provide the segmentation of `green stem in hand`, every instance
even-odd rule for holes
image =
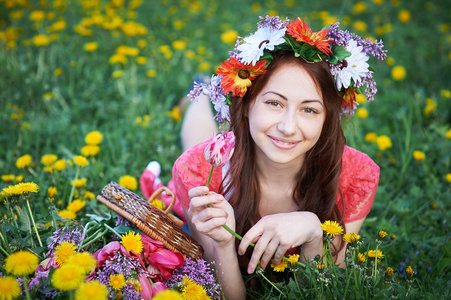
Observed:
[[[223,225],[222,226],[234,236],[240,240],[242,240],[242,237],[225,224]],[[209,176],[207,181],[206,186],[208,188],[210,183],[214,168],[214,165],[212,165]],[[255,247],[255,245],[254,243],[250,243],[250,246]],[[211,207],[209,204],[208,207]]]

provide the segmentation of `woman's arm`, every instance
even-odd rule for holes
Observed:
[[[246,291],[239,267],[235,245],[235,238],[231,233],[224,229],[222,225],[227,224],[233,231],[235,227],[235,222],[233,210],[229,203],[225,200],[223,196],[209,191],[207,187],[197,187],[189,190],[190,206],[188,210],[184,209],[192,236],[203,246],[205,259],[210,262],[215,262],[216,273],[222,287],[224,295],[227,299],[246,299]]]

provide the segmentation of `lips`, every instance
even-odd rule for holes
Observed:
[[[272,136],[268,136],[273,145],[278,148],[284,150],[290,150],[297,146],[296,145],[300,143],[302,141],[296,141],[279,138],[274,137]]]

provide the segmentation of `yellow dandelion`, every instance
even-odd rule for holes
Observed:
[[[84,50],[89,52],[93,52],[94,51],[98,48],[98,44],[95,42],[89,42],[91,43],[86,43],[84,46]]]
[[[93,200],[95,197],[94,193],[93,193],[89,191],[85,191],[83,196],[86,200],[87,199]]]
[[[382,136],[378,136],[376,139],[376,143],[377,143],[379,149],[381,150],[385,150],[392,147],[391,139],[387,136],[383,135]]]
[[[73,200],[67,207],[67,210],[71,211],[75,213],[76,213],[82,209],[85,206],[86,202],[79,199],[75,199],[77,200]]]
[[[343,241],[347,242],[348,243],[353,244],[360,240],[361,236],[353,232],[351,232],[343,235]]]
[[[296,265],[299,261],[300,255],[298,254],[291,254],[293,255],[289,255],[288,260],[288,261],[292,266]]]
[[[85,140],[86,144],[91,145],[97,145],[101,143],[103,139],[103,135],[98,131],[91,131],[93,132],[89,132],[85,137]]]
[[[151,204],[152,205],[157,208],[162,210],[166,209],[165,208],[163,201],[160,200],[160,199],[156,199],[152,201]]]
[[[59,266],[61,266],[67,262],[70,258],[76,254],[76,252],[77,246],[72,242],[63,241],[63,242],[56,247],[56,251],[54,253],[54,258],[56,262]]]
[[[208,299],[207,296],[206,291],[203,286],[196,283],[191,279],[189,277],[185,276],[182,281],[181,283],[182,289],[182,296],[184,300],[193,300]]]
[[[112,75],[113,78],[118,78],[122,77],[124,72],[122,71],[124,70],[117,70],[113,72]]]
[[[234,44],[238,36],[238,33],[234,30],[229,30],[221,34],[221,40],[226,43],[230,44]]]
[[[357,21],[353,23],[353,28],[357,31],[366,31],[367,27],[367,24],[365,22],[361,21]]]
[[[13,186],[8,186],[7,188],[3,188],[2,192],[6,194],[6,196],[11,197],[9,196],[13,196],[20,195],[19,191],[17,190],[15,185],[11,185]]]
[[[122,236],[121,244],[123,245],[128,252],[132,251],[136,253],[136,254],[140,254],[142,252],[143,248],[143,244],[141,239],[141,235],[132,231],[129,231],[129,232]]]
[[[353,8],[354,13],[358,14],[364,12],[366,9],[366,4],[362,1],[360,1],[356,3]]]
[[[376,142],[377,138],[377,134],[373,132],[370,132],[365,135],[365,140],[370,142],[372,143]]]
[[[23,176],[19,175],[15,177],[16,182],[21,183],[23,180]]]
[[[177,122],[181,121],[181,115],[180,108],[178,106],[174,106],[172,110],[173,111],[171,111],[166,114]]]
[[[325,266],[325,264],[318,264],[317,267],[317,269],[321,271],[324,270]]]
[[[369,113],[368,112],[365,108],[358,108],[356,112],[356,115],[360,118],[365,119],[363,118],[367,118]]]
[[[446,132],[445,136],[446,138],[451,139],[451,129],[450,129]]]
[[[143,56],[140,56],[136,58],[137,65],[138,64],[143,65],[147,63],[147,58]]]
[[[3,277],[4,276],[0,277],[0,299],[3,300],[11,300],[16,298],[19,297],[21,290],[19,284],[15,278],[11,276],[7,276]]]
[[[387,235],[388,237],[388,233],[384,231],[380,230],[378,234],[379,238],[382,239],[384,239]]]
[[[147,77],[152,78],[156,76],[157,74],[158,73],[154,70],[148,70],[146,73]]]
[[[445,177],[446,181],[451,183],[451,173],[447,173]]]
[[[107,300],[108,298],[108,288],[100,282],[96,280],[92,280],[94,281],[89,281],[81,284],[75,293],[75,300],[83,300],[87,299],[92,300]]]
[[[58,215],[62,218],[66,219],[70,219],[72,220],[76,218],[76,213],[73,212],[68,210],[60,210],[59,212],[58,210]]]
[[[89,163],[89,162],[86,157],[79,155],[73,158],[74,163],[78,166],[80,167],[84,167],[90,164]]]
[[[404,79],[406,75],[406,71],[404,67],[402,66],[396,66],[392,69],[391,74],[393,79],[399,81]]]
[[[45,16],[45,12],[41,10],[35,10],[31,12],[29,18],[30,16],[30,19],[36,22],[40,22],[40,21],[44,20]]]
[[[361,94],[357,94],[356,96],[356,100],[359,104],[363,104],[366,100],[366,99],[365,95]],[[330,22],[329,24],[331,24]]]
[[[41,163],[44,165],[50,165],[54,163],[57,159],[57,156],[53,154],[46,154],[41,157]]]
[[[272,260],[271,262],[271,266],[275,272],[281,272],[285,271],[285,270],[287,267],[288,266],[287,261],[286,261],[282,259],[280,263],[278,265],[274,265]]]
[[[379,250],[370,250],[367,252],[365,252],[365,256],[367,254],[369,258],[375,258],[380,259],[384,258],[384,255],[381,250],[377,249]]]
[[[324,233],[333,237],[335,237],[335,236],[343,233],[343,227],[338,223],[335,221],[326,220],[325,222],[320,225],[324,232]]]
[[[21,250],[10,255],[6,258],[4,267],[7,272],[12,274],[16,276],[20,276],[33,274],[39,263],[38,258],[36,255],[30,252]]]
[[[394,270],[390,267],[388,267],[385,272],[385,275],[388,277],[392,277]]]
[[[199,70],[204,71],[206,71],[210,69],[211,67],[210,63],[206,62],[203,62],[199,64]]]
[[[82,268],[76,265],[72,264],[66,264],[56,269],[52,276],[52,283],[55,288],[62,291],[68,291],[73,290],[80,286],[83,282],[84,278],[84,272]]]
[[[411,19],[411,15],[410,11],[406,10],[401,10],[398,15],[398,19],[402,22],[404,23],[408,23]]]
[[[96,267],[97,263],[96,259],[93,256],[93,255],[88,252],[83,252],[79,253],[76,253],[76,254],[69,257],[67,261],[67,264],[73,264],[78,266],[82,268],[85,273],[86,274],[90,273]]]
[[[410,267],[412,266],[408,266],[406,270],[406,273],[407,277],[412,278],[414,275],[414,270]]]
[[[120,53],[116,53],[110,57],[109,62],[111,64],[115,64],[119,63],[126,64],[128,60],[126,56],[125,55]]]
[[[15,175],[11,174],[6,174],[8,175],[2,175],[1,178],[3,181],[7,183],[13,181],[15,179]]]
[[[53,165],[53,169],[59,171],[63,170],[67,168],[66,163],[67,162],[63,159],[59,159],[61,160],[57,160]]]
[[[26,155],[19,157],[16,162],[16,165],[18,169],[24,168],[31,165],[32,163],[32,159],[30,155]]]
[[[125,286],[126,282],[123,274],[113,274],[115,275],[110,275],[109,282],[109,284],[113,289],[118,290]]]
[[[357,262],[361,263],[365,263],[366,261],[366,255],[361,253],[358,253],[357,260]]]
[[[97,145],[85,145],[85,146],[81,148],[81,154],[86,157],[93,156],[97,155],[99,153],[100,149],[101,148]]]
[[[440,95],[444,97],[449,99],[450,97],[451,99],[451,91],[449,90],[441,90],[440,93]]]
[[[148,45],[147,44],[146,40],[142,40],[142,39],[138,41],[137,46],[140,48],[144,48]]]
[[[29,182],[25,183],[19,183],[15,185],[16,193],[20,194],[31,193],[29,192],[37,193],[39,190],[39,186],[36,184],[32,182]]]
[[[168,290],[161,291],[157,293],[155,297],[151,298],[154,300],[185,300],[187,299],[183,298],[182,294],[175,290],[168,289]]]
[[[425,158],[425,153],[421,151],[417,151],[419,150],[413,152],[413,156],[415,160],[424,160]]]
[[[74,180],[71,181],[71,185],[75,185],[75,187],[81,189],[79,188],[83,188],[86,183],[87,179],[85,178],[81,178],[74,181]]]
[[[120,185],[125,188],[131,190],[136,190],[138,185],[136,178],[132,177],[134,176],[127,175],[123,175],[125,176],[120,177],[119,181],[119,185]]]
[[[184,50],[186,47],[186,42],[181,40],[177,40],[173,42],[173,48],[176,50]]]

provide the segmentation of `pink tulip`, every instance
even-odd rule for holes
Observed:
[[[145,300],[149,300],[152,299],[153,293],[152,285],[148,278],[145,275],[141,274],[138,279],[140,283],[142,289],[139,292],[140,296]]]
[[[124,256],[131,257],[122,244],[121,245],[119,241],[113,241],[108,244],[94,253],[93,254],[94,257],[97,261],[97,265],[99,268],[102,267],[105,261],[114,256],[116,251],[120,251]]]
[[[184,264],[184,260],[182,255],[163,248],[159,248],[155,252],[148,254],[147,258],[150,264],[151,265],[156,268],[161,272],[161,276],[158,276],[153,279],[156,281],[162,281],[169,278],[172,274],[174,270],[180,268]]]
[[[157,295],[156,294],[167,289],[165,285],[161,282],[157,282],[152,285],[152,291],[153,295]]]
[[[235,145],[235,137],[233,131],[228,132],[223,134],[214,135],[212,139],[209,144],[205,147],[204,154],[206,160],[213,166],[218,167],[222,167],[226,164],[233,154]]]

